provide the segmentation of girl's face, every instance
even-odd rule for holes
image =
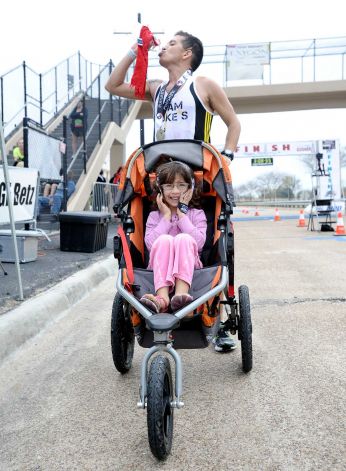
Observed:
[[[171,183],[166,183],[160,184],[163,192],[163,196],[166,204],[171,208],[177,208],[181,195],[187,191],[189,187],[189,183],[185,181],[181,175],[176,175],[174,181]]]

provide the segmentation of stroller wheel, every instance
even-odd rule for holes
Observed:
[[[170,452],[172,444],[173,432],[173,409],[171,405],[173,398],[172,381],[172,377],[170,365],[168,358],[158,354],[151,363],[148,380],[147,391],[147,414],[148,436],[151,450],[154,456],[160,460],[166,459]]]
[[[130,310],[129,303],[117,293],[114,299],[112,310],[111,331],[111,342],[113,362],[118,371],[123,374],[129,371],[132,365],[132,361],[134,352],[134,346],[135,340],[134,333],[130,317]]]
[[[250,305],[249,291],[247,286],[243,285],[239,287],[239,332],[238,334],[241,341],[242,365],[243,370],[245,373],[249,372],[252,368],[253,363],[252,348],[252,327]]]

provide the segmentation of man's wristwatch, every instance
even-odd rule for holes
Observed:
[[[232,161],[234,158],[234,154],[231,150],[227,149],[225,149],[220,153],[230,159]]]

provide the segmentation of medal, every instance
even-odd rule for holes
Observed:
[[[161,86],[159,91],[157,107],[156,116],[156,120],[159,121],[163,120],[163,122],[157,131],[155,136],[157,141],[164,140],[166,131],[166,123],[167,117],[166,113],[171,103],[173,98],[180,89],[185,83],[191,74],[191,70],[187,70],[179,79],[175,84],[171,90],[167,95],[166,99],[164,100],[165,93],[168,82]]]
[[[157,141],[164,140],[165,138],[165,126],[163,125],[157,130],[156,135],[156,137]]]

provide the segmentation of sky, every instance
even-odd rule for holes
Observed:
[[[40,0],[23,1],[3,0],[1,4],[1,20],[0,35],[1,46],[0,61],[0,75],[24,61],[32,68],[42,73],[79,50],[90,61],[103,64],[111,59],[115,62],[125,53],[138,33],[137,13],[141,13],[142,23],[149,26],[152,31],[165,31],[160,41],[165,42],[179,29],[185,30],[199,37],[206,46],[255,42],[278,41],[346,36],[345,16],[346,6],[345,0],[331,0],[327,2],[319,0],[272,0],[231,2],[226,0],[213,0],[208,7],[200,6],[200,1],[176,2],[141,1],[121,2],[99,0],[94,3],[79,0],[52,2]],[[322,139],[340,139],[342,145],[346,145],[346,109],[239,115],[242,126],[240,142],[300,140]],[[215,120],[212,132],[212,143],[222,144],[226,131],[225,125]],[[128,140],[136,147],[138,134],[135,128]],[[117,32],[132,31],[133,36],[113,35]]]

